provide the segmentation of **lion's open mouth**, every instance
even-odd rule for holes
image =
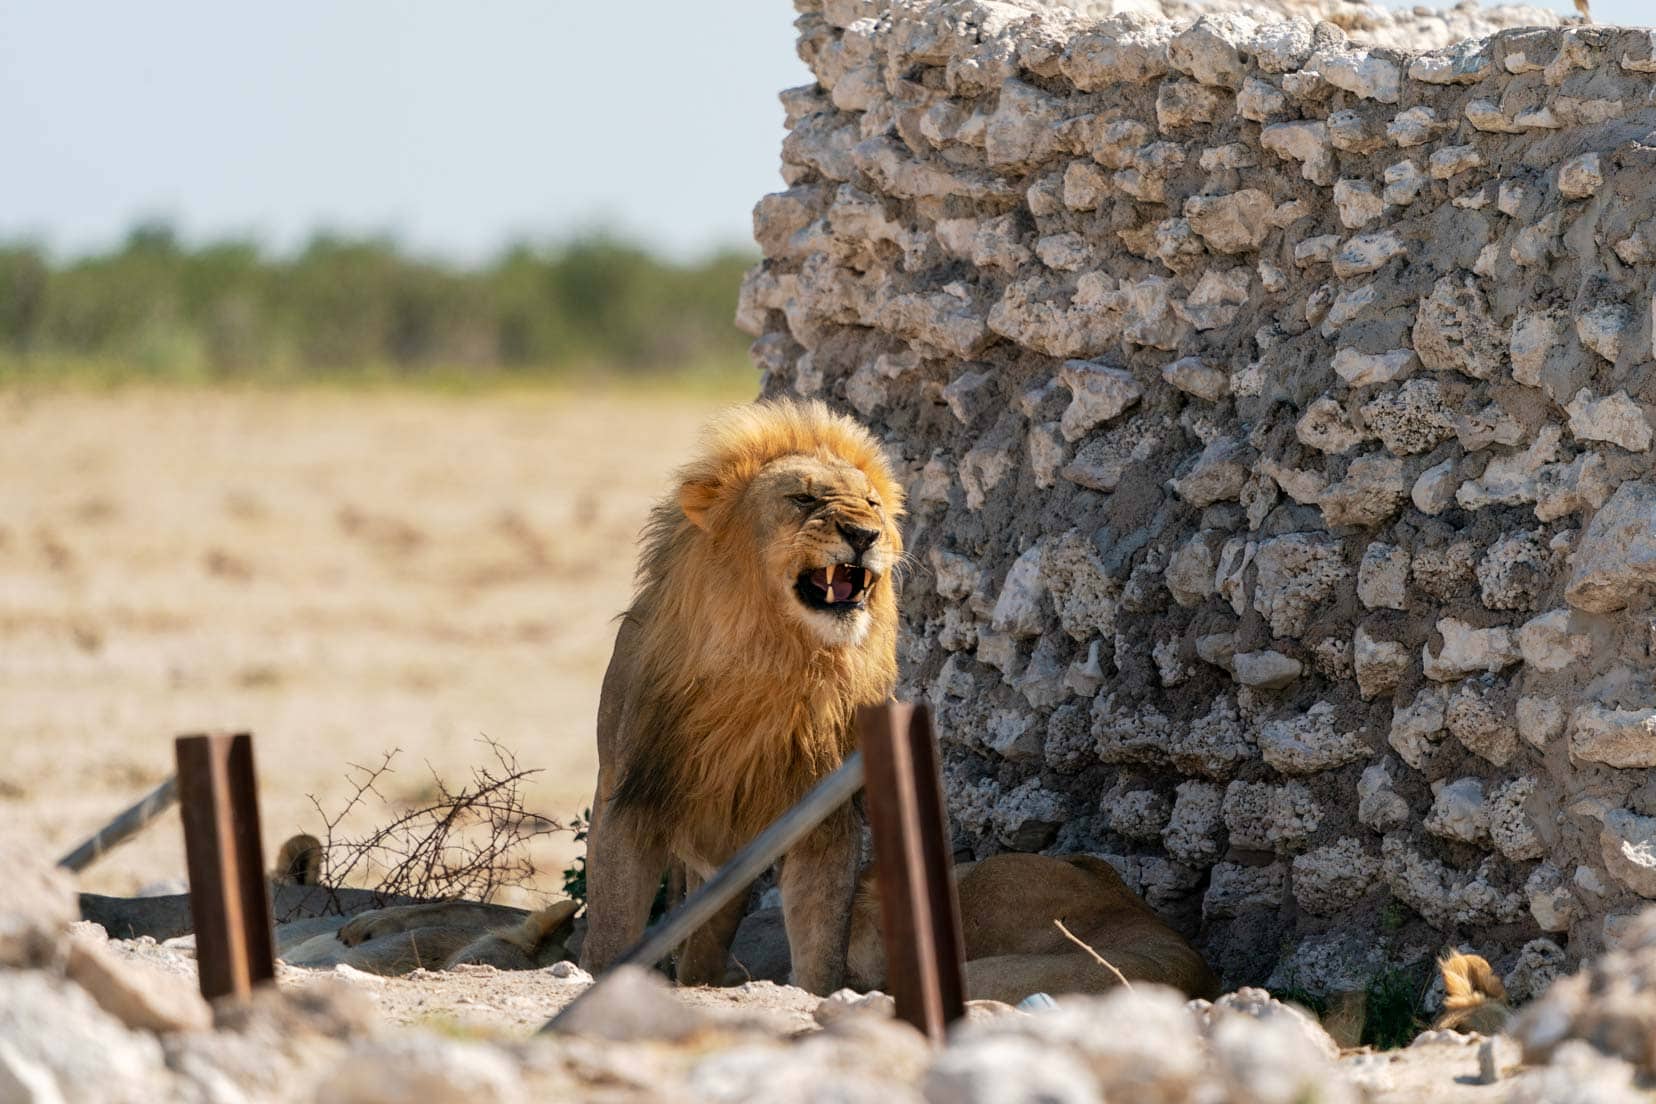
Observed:
[[[840,564],[804,572],[799,575],[795,589],[802,602],[809,608],[836,613],[848,613],[863,608],[868,591],[876,578],[872,572],[861,566]]]

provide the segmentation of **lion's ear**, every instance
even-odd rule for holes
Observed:
[[[708,528],[706,516],[716,501],[718,490],[717,484],[701,482],[686,482],[679,487],[679,500],[682,511],[693,524],[704,530]]]

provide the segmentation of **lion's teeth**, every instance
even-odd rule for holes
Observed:
[[[825,568],[827,584],[831,587],[834,581],[836,570],[836,565],[830,564]]]

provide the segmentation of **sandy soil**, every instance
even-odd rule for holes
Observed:
[[[308,793],[331,812],[347,797],[346,768],[400,747],[399,768],[381,791],[396,808],[431,794],[429,765],[450,782],[464,782],[485,734],[542,771],[528,793],[533,811],[562,818],[588,804],[595,767],[592,724],[616,615],[629,598],[636,532],[703,421],[727,400],[677,396],[448,396],[399,393],[138,392],[0,395],[0,800],[0,813],[65,850],[170,772],[173,735],[217,728],[255,732],[267,856],[294,829],[319,829]],[[176,811],[86,873],[83,888],[118,894],[184,874]],[[564,834],[536,845],[540,890],[554,890],[576,846]],[[536,904],[540,895],[505,892],[504,903]]]

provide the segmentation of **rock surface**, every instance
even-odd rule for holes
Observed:
[[[1656,576],[1656,459],[1650,420],[1656,204],[1638,134],[1656,87],[1649,34],[1512,9],[1396,10],[1312,0],[1042,4],[1032,0],[800,0],[800,50],[816,83],[790,92],[783,193],[760,204],[762,260],[744,285],[739,319],[758,339],[765,394],[812,394],[869,419],[908,478],[915,573],[904,590],[902,696],[934,702],[959,849],[981,856],[1006,846],[1103,855],[1236,984],[1264,981],[1312,933],[1347,931],[1364,946],[1417,957],[1453,933],[1509,969],[1546,929],[1573,960],[1599,946],[1604,919],[1638,906],[1640,833],[1601,838],[1654,813],[1639,736],[1656,704],[1649,609]],[[1225,812],[1226,795],[1285,793],[1291,782],[1317,811],[1284,835]],[[1544,866],[1589,892],[1534,881]]]

